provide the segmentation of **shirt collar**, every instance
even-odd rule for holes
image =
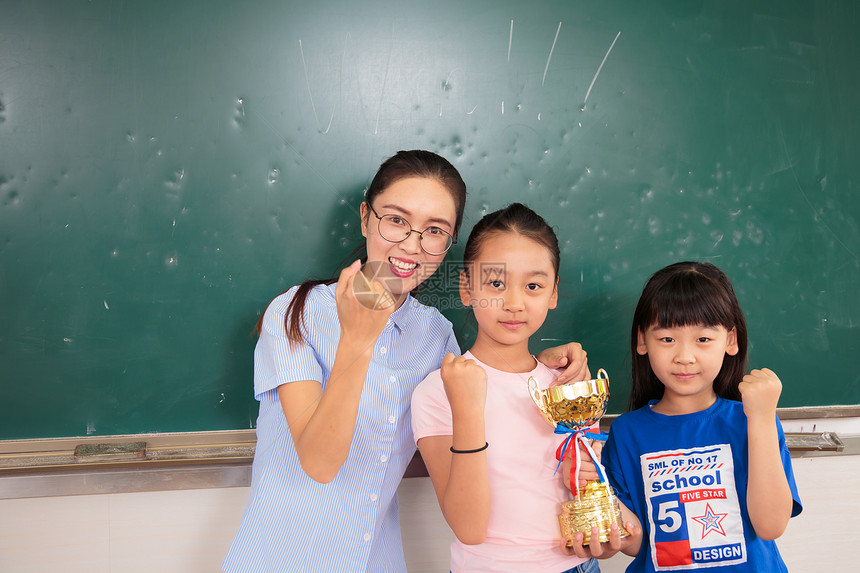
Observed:
[[[420,303],[409,294],[402,305],[396,310],[392,314],[390,318],[395,327],[401,332],[406,330],[414,321],[415,312],[412,312],[414,306],[420,306]]]

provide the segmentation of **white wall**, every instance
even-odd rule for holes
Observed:
[[[246,486],[209,489],[0,500],[0,570],[4,573],[61,573],[216,572],[237,527],[248,493]],[[824,457],[794,458],[793,463],[804,506],[803,514],[791,521],[787,532],[778,543],[790,571],[847,571],[855,561],[853,549],[857,529],[852,522],[860,513],[860,455],[840,455]],[[447,571],[450,533],[440,514],[429,478],[405,479],[400,490],[405,549],[410,573]],[[622,572],[628,558],[621,556],[601,564],[604,573]]]

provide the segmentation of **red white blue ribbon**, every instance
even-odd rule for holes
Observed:
[[[567,434],[567,436],[557,449],[556,457],[559,462],[556,468],[557,473],[572,441],[576,456],[575,464],[572,465],[569,477],[571,490],[576,492],[576,497],[579,497],[579,473],[581,462],[581,456],[578,444],[582,444],[589,455],[598,471],[600,482],[605,484],[608,480],[605,471],[590,444],[590,440],[606,441],[609,435],[596,428],[592,428],[576,430],[567,427],[561,424],[557,424],[554,433],[559,434]]]

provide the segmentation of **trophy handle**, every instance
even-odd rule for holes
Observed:
[[[550,426],[555,427],[556,425],[545,404],[543,397],[542,391],[534,377],[529,377],[528,382],[528,386],[530,394],[535,404],[539,410],[542,416]]]
[[[534,377],[529,377],[528,382],[528,387],[532,398],[534,402],[541,412],[545,414],[545,409],[542,403],[540,389],[538,384]]]

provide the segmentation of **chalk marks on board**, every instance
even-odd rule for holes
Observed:
[[[376,123],[374,129],[374,135],[378,135],[379,120],[383,105],[383,101],[385,90],[388,80],[391,63],[391,59],[393,51],[395,32],[395,27],[393,22],[392,24],[391,39],[389,43],[389,48],[388,55],[385,67],[385,72],[382,87],[379,98],[379,103],[377,111]]]
[[[543,74],[541,85],[543,86],[544,84],[551,60],[558,38],[562,26],[562,22],[559,22],[553,42],[548,56]]]
[[[619,37],[621,34],[620,30],[611,44],[599,66],[591,82],[587,91],[580,110],[584,111],[587,101],[595,82],[603,67],[607,59]]]
[[[333,106],[328,125],[324,132],[321,128],[314,101],[313,95],[311,91],[311,85],[309,80],[307,67],[301,38],[299,41],[299,47],[306,83],[309,98],[316,123],[319,131],[323,134],[327,134],[330,130],[333,119],[334,112],[334,108]],[[347,32],[347,39],[349,38],[349,34]]]
[[[331,131],[336,106],[333,105],[327,125],[323,129],[319,116],[311,84],[311,77],[305,55],[303,39],[298,40],[299,51],[308,97],[318,132],[325,135]],[[386,91],[390,76],[392,59],[395,49],[395,27],[392,23],[391,36],[382,79],[374,126],[372,130],[373,135],[378,135],[380,122],[384,106]],[[618,31],[602,59],[586,91],[579,111],[585,111],[587,101],[603,68],[621,35],[621,31]],[[439,118],[444,115],[444,102],[447,93],[453,89],[452,78],[457,71],[464,75],[464,81],[468,76],[468,71],[456,66],[448,74],[445,80],[439,84]],[[553,56],[560,38],[563,22],[559,20],[545,63],[541,81],[541,88],[545,86]],[[345,65],[351,39],[350,33],[346,32],[343,52],[337,84],[342,85]],[[508,32],[507,63],[511,63],[511,56],[514,49],[514,36],[515,20],[511,18]],[[472,115],[480,104],[477,103],[463,108],[464,115]],[[499,113],[505,115],[505,103],[502,99],[499,103]],[[541,113],[537,112],[537,117],[540,122]],[[517,105],[515,109],[520,110],[522,105]],[[244,116],[244,108],[241,115]]]
[[[803,187],[801,183],[795,168],[795,164],[790,154],[786,143],[784,131],[781,122],[779,128],[780,137],[784,154],[798,190],[800,194],[812,212],[814,221],[824,228],[855,260],[860,258],[840,237],[831,227],[820,212],[813,204]]]
[[[325,176],[309,162],[305,156],[285,137],[262,115],[257,111],[252,108],[251,114],[258,119],[283,145],[291,150],[299,160],[311,170],[319,180],[323,182],[330,190],[337,192],[337,188],[327,180]],[[278,168],[273,168],[269,174],[269,180],[270,184],[276,183],[279,172]],[[274,175],[275,179],[271,180]]]

